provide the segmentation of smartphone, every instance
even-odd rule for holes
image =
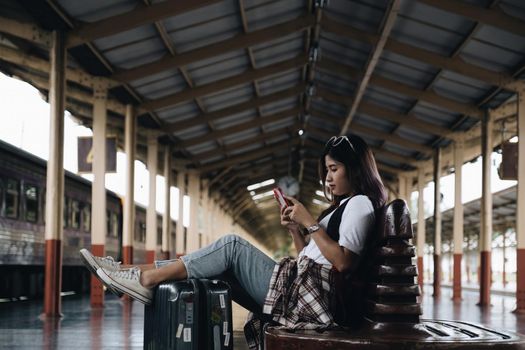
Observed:
[[[278,203],[281,208],[285,208],[292,205],[292,203],[284,197],[284,195],[280,187],[277,187],[273,189],[274,196]]]

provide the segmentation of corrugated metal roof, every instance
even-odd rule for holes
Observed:
[[[312,166],[327,138],[339,133],[351,109],[371,56],[376,49],[393,1],[332,0],[326,8],[314,8],[313,2],[264,0],[250,1],[195,1],[188,3],[173,1],[100,0],[79,2],[65,1],[1,0],[0,16],[36,24],[45,30],[66,28],[67,36],[76,43],[69,49],[69,65],[111,79],[117,85],[109,91],[110,100],[117,104],[134,103],[139,114],[140,133],[147,128],[158,129],[163,142],[173,144],[174,158],[182,162],[177,170],[199,170],[204,178],[226,177],[262,163],[258,178],[287,175],[289,166],[271,166],[272,162],[304,162],[308,167],[303,171],[294,163],[292,175],[303,178],[302,200],[316,213],[321,209],[310,203],[319,184]],[[486,107],[495,108],[515,98],[515,92],[505,84],[525,77],[525,4],[520,0],[482,1],[459,1],[471,9],[467,18],[454,8],[454,2],[433,0],[403,0],[363,95],[349,129],[365,138],[375,150],[384,181],[395,187],[398,172],[416,168],[419,160],[430,160],[428,149],[452,144],[454,132],[476,128]],[[9,29],[0,44],[13,49],[17,55],[34,55],[33,61],[49,59],[47,44]],[[10,58],[0,51],[0,70],[28,81],[45,93],[48,88],[45,79],[47,72]],[[68,108],[86,123],[90,125],[89,101],[77,95],[68,96]],[[213,188],[234,203],[239,195],[248,197],[243,180],[227,190],[220,187],[220,179]],[[68,81],[71,90],[88,96],[93,87],[84,81]],[[476,18],[480,10],[498,11],[507,21]],[[252,230],[258,208],[247,206],[237,219],[250,218]],[[122,119],[115,118],[114,129],[123,132]],[[317,61],[309,60],[313,47],[319,48]],[[409,147],[398,140],[411,141],[417,149]],[[302,138],[298,134],[299,129],[306,129]],[[122,112],[110,110],[115,116]]]

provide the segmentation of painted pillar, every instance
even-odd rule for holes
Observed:
[[[424,170],[420,168],[418,171],[418,210],[417,233],[417,257],[418,279],[418,283],[420,287],[421,291],[423,291],[424,273],[424,267],[423,262],[424,254],[424,250],[426,235],[425,229],[424,200],[425,177]]]
[[[188,228],[187,241],[187,248],[188,252],[193,252],[199,248],[199,235],[198,220],[199,198],[199,185],[200,180],[197,174],[192,173],[188,175],[188,191],[190,198],[190,223]]]
[[[525,212],[525,87],[522,86],[518,96],[518,137],[519,141],[518,148],[518,173],[517,196],[516,223],[517,249],[517,288],[516,297],[517,305],[516,312],[525,313],[525,215],[522,214]]]
[[[407,200],[406,196],[407,188],[406,190],[407,179],[405,176],[399,175],[398,178],[398,198],[402,199],[406,201]]]
[[[149,172],[149,196],[146,217],[146,263],[153,263],[156,258],[155,253],[157,246],[157,222],[156,199],[156,179],[158,163],[158,142],[156,133],[152,132],[148,135],[147,167]]]
[[[491,253],[492,231],[492,205],[491,180],[491,168],[492,140],[493,122],[488,111],[482,119],[482,136],[481,140],[482,150],[482,189],[481,206],[480,229],[480,240],[479,244],[480,248],[480,297],[479,306],[490,306],[491,267]]]
[[[177,186],[179,190],[179,196],[178,201],[179,205],[178,212],[178,219],[176,227],[176,252],[177,258],[185,254],[184,239],[183,213],[183,199],[185,192],[185,174],[179,171],[177,177]]]
[[[107,101],[107,87],[101,82],[94,87],[93,124],[93,166],[92,164],[94,178],[92,186],[92,199],[91,232],[92,244],[91,251],[96,256],[105,256],[105,247],[107,231],[106,196],[105,182],[106,164],[106,131],[107,111],[106,107]],[[104,302],[104,291],[101,282],[92,275],[91,282],[91,306],[102,306]]]
[[[209,223],[210,214],[208,198],[208,189],[207,189],[209,181],[203,178],[201,181],[202,186],[201,189],[201,195],[202,217],[203,223],[202,236],[203,234],[202,246],[205,246],[209,244],[210,230],[210,221]]]
[[[125,142],[126,164],[126,192],[124,200],[123,225],[123,264],[133,264],[133,246],[135,226],[134,184],[135,172],[134,164],[136,153],[136,120],[132,105],[126,105],[125,128]]]
[[[50,105],[50,119],[49,158],[46,177],[45,240],[45,278],[44,301],[44,316],[49,317],[61,317],[61,309],[62,259],[63,217],[64,183],[63,155],[64,137],[64,129],[65,77],[66,58],[65,39],[63,33],[54,31],[52,35],[53,42],[50,54],[51,63],[49,101]]]
[[[434,271],[433,292],[433,296],[438,299],[441,295],[441,224],[441,212],[440,208],[441,202],[440,181],[441,175],[441,148],[436,148],[434,156],[434,181],[435,185],[434,192]]]
[[[463,140],[457,140],[454,146],[454,167],[455,171],[454,204],[453,235],[453,297],[453,301],[460,301],[462,284],[461,282],[462,272],[461,263],[462,265],[463,243],[463,214],[462,191],[462,171],[464,152],[464,144]]]
[[[171,195],[170,191],[171,185],[171,149],[169,145],[166,145],[164,153],[164,170],[165,186],[164,190],[165,204],[165,211],[163,216],[162,235],[162,254],[164,259],[169,259],[171,254],[170,255],[171,239]]]

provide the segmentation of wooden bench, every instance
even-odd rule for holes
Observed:
[[[494,330],[483,326],[459,321],[420,320],[421,308],[418,298],[420,290],[415,281],[418,272],[413,260],[415,256],[415,249],[411,242],[413,235],[409,211],[404,200],[393,200],[378,213],[376,234],[367,245],[357,276],[367,276],[361,285],[364,293],[348,293],[353,297],[361,295],[362,300],[349,300],[350,311],[355,311],[361,322],[352,322],[350,327],[322,332],[301,330],[292,331],[277,327],[268,327],[265,332],[265,348],[271,350],[287,349],[313,350],[330,349],[468,349],[525,349],[525,339],[522,335],[505,331]],[[360,311],[359,305],[365,306]]]

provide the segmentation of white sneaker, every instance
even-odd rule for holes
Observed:
[[[109,291],[115,294],[120,297],[122,293],[108,285],[102,280],[98,277],[97,271],[99,268],[103,268],[109,271],[115,271],[121,269],[121,262],[116,262],[111,256],[103,257],[98,257],[93,255],[89,250],[85,249],[80,249],[80,255],[81,259],[90,272],[94,274],[100,280],[105,284]]]
[[[141,285],[140,280],[141,270],[137,267],[117,270],[112,271],[101,268],[97,269],[97,274],[106,285],[126,294],[139,301],[147,305],[152,304],[153,290],[145,287]]]

